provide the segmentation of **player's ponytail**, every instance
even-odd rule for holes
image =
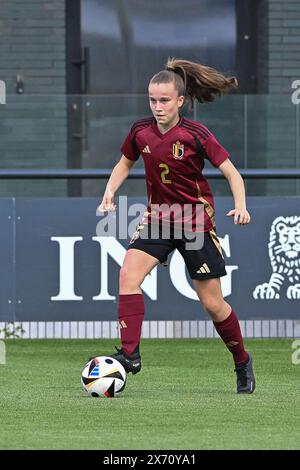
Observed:
[[[200,103],[211,102],[218,96],[220,96],[238,86],[237,78],[233,77],[227,77],[213,68],[194,62],[172,58],[169,58],[166,64],[166,70],[158,73],[151,79],[151,83],[169,82],[173,81],[179,96],[185,95],[189,100],[192,107],[195,99]]]

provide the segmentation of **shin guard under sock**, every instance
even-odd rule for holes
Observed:
[[[242,336],[238,319],[233,309],[230,314],[224,321],[220,322],[213,322],[216,329],[218,333],[231,353],[232,353],[235,364],[243,363],[248,361],[249,357],[248,353],[245,350]]]
[[[134,352],[138,351],[138,347],[140,342],[142,324],[144,317],[144,299],[142,294],[123,294],[119,296],[118,316],[122,346],[122,350],[129,356]]]

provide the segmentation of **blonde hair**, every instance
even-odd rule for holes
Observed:
[[[150,83],[168,83],[173,82],[179,96],[186,96],[190,103],[192,108],[195,100],[201,103],[210,102],[214,100],[218,96],[220,96],[238,86],[238,80],[234,77],[227,77],[213,68],[194,62],[172,58],[169,58],[166,64],[166,69],[161,71],[154,75],[150,81]]]

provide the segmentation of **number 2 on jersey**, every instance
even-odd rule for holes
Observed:
[[[159,167],[164,169],[160,174],[162,182],[165,184],[170,184],[173,182],[165,177],[167,176],[165,175],[169,174],[169,170],[170,172],[168,165],[164,163],[160,163],[162,164],[159,164]]]

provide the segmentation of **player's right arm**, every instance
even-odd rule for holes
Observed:
[[[122,155],[121,159],[115,166],[107,183],[104,195],[101,203],[98,207],[96,212],[114,211],[116,210],[116,206],[114,202],[114,198],[115,194],[119,188],[128,176],[130,170],[136,161],[130,160],[123,155]]]

